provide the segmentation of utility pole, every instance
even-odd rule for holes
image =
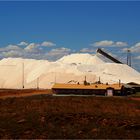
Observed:
[[[22,64],[22,87],[24,90],[24,61]]]
[[[39,89],[39,76],[37,79],[37,89]]]
[[[131,67],[131,52],[128,48],[127,51],[127,65]]]
[[[121,80],[119,78],[119,88],[121,84]]]
[[[85,77],[85,82],[86,80],[86,75]]]

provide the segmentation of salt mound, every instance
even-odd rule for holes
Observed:
[[[140,85],[140,73],[135,70],[127,65],[125,64],[108,63],[103,63],[105,64],[99,64],[95,66],[96,65],[82,65],[77,67],[78,70],[84,72],[86,71],[88,73],[92,73],[96,75],[96,77],[101,78],[101,82],[106,83],[106,82],[111,83],[115,83],[119,81],[120,79],[122,83],[128,83],[133,81],[134,82],[135,80],[135,83],[139,83]]]
[[[111,63],[105,62],[100,58],[96,55],[84,54],[70,54],[72,55],[65,56],[58,60],[54,62],[50,62],[46,60],[23,59],[21,58],[6,58],[1,60],[0,63],[0,88],[17,88],[19,89],[23,87],[23,79],[24,81],[24,87],[27,88],[37,88],[38,85],[41,88],[50,88],[52,87],[54,83],[83,83],[85,75],[86,75],[87,79],[88,82],[92,83],[96,81],[100,78],[102,83],[115,83],[119,81],[120,80],[124,83],[132,82],[139,83],[140,85],[140,73],[135,70],[132,68],[124,64]],[[24,70],[23,67],[23,63],[24,65]]]
[[[66,63],[70,64],[69,63],[81,64],[85,64],[89,65],[96,64],[104,63],[104,61],[100,59],[100,58],[95,55],[94,56],[90,54],[82,54],[78,53],[80,54],[76,53],[78,54],[71,54],[63,57],[58,60],[57,62]]]

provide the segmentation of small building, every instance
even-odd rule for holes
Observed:
[[[84,95],[99,95],[108,96],[119,95],[123,95],[123,85],[121,84],[92,84],[88,85],[80,84],[57,84],[59,83],[55,84],[54,85],[52,88],[54,94],[69,94]]]

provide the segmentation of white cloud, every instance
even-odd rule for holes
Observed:
[[[47,47],[51,47],[57,45],[55,44],[54,43],[45,41],[41,43],[33,43],[27,44],[29,43],[23,41],[21,42],[17,45],[13,45],[11,44],[5,47],[0,48],[0,58],[9,57],[21,57],[26,58],[41,59],[45,59],[48,57],[46,56],[47,50],[44,49],[43,46]],[[57,52],[57,49],[55,50],[56,49],[52,50],[51,54],[54,55],[55,53],[59,53],[59,55],[63,53],[64,53],[64,49],[66,54],[67,50],[63,48],[59,49],[61,50],[58,49],[60,52]],[[21,46],[26,46],[23,48],[19,46]]]
[[[47,52],[43,50],[41,50],[37,47],[38,45],[36,47],[36,44],[32,43],[29,45],[31,46],[27,46],[26,49],[22,49],[22,47],[20,50],[16,49],[18,50],[14,50],[2,51],[0,56],[1,58],[6,57],[20,57],[25,58],[40,59],[56,60],[58,59],[65,55],[69,55],[67,54],[71,53],[71,49],[62,47],[63,48],[59,48],[53,49],[48,52]]]
[[[40,45],[35,43],[31,43],[26,47],[24,49],[25,51],[32,52],[36,51],[37,47],[41,46]]]
[[[123,42],[117,41],[119,42],[115,42],[114,45],[115,46],[119,47],[123,47],[128,46],[127,42]]]
[[[29,44],[27,42],[23,41],[18,44],[20,46],[27,46]]]
[[[83,53],[91,53],[95,52],[95,50],[88,48],[83,48],[79,51]]]
[[[7,52],[4,52],[1,54],[5,57],[21,57],[22,56],[22,52],[21,51],[11,50]]]
[[[31,43],[27,45],[27,43],[25,42],[21,42],[20,41],[19,46],[17,45],[11,45],[11,44],[5,47],[0,48],[0,58],[11,57],[19,57],[26,58],[41,59],[47,59],[48,54],[47,56],[46,53],[47,55],[47,50],[44,49],[43,46],[40,45],[42,44],[36,43]],[[61,54],[62,55],[68,52],[69,51],[65,48],[60,48],[62,49],[52,49],[54,50],[50,51],[51,55],[56,56]],[[43,42],[43,44],[42,45],[47,46],[53,46],[56,45],[50,42]],[[20,47],[18,47],[23,45],[24,46],[25,46],[24,48]]]
[[[140,42],[137,43],[129,49],[133,52],[140,52]]]
[[[140,42],[137,43],[129,48],[124,48],[122,49],[125,53],[128,49],[132,52],[135,53],[139,53],[140,51]]]
[[[46,54],[47,58],[49,59],[53,59],[54,60],[58,59],[63,56],[66,55],[67,55],[72,52],[71,49],[62,47],[63,48],[59,48],[53,49],[49,52]]]
[[[47,41],[43,41],[45,42],[42,42],[41,46],[47,47],[51,47],[56,46],[56,44],[52,42]]]
[[[101,47],[112,46],[114,42],[113,41],[106,40],[102,41],[96,42],[90,45],[97,47]]]
[[[23,49],[16,45],[8,45],[8,46],[1,48],[0,49],[1,54],[1,58],[6,57],[20,57],[22,53]]]
[[[102,41],[96,42],[92,44],[91,45],[91,46],[96,47],[112,47],[110,46],[123,47],[129,45],[125,42],[118,41],[116,42],[109,40],[104,40]]]
[[[57,45],[51,42],[43,41],[45,42],[40,43],[42,44],[37,43],[33,43],[27,44],[29,45],[25,47],[24,50],[28,52],[39,52],[37,51],[44,49],[40,47],[42,46],[43,48],[43,46],[46,47],[52,47]]]
[[[14,45],[9,45],[5,48],[11,50],[20,50],[22,49],[18,46]]]
[[[134,58],[140,60],[140,56],[138,56],[136,57]]]
[[[3,52],[13,50],[21,50],[21,48],[16,45],[8,45],[8,46],[1,48],[0,47],[0,52]]]
[[[121,49],[125,52],[129,49],[127,48],[126,48]]]
[[[5,47],[1,48],[0,49],[0,58],[9,57],[19,57],[26,58],[41,59],[46,59],[47,57],[46,52],[47,54],[47,50],[44,49],[43,46],[41,48],[41,44],[37,43],[32,43],[28,44],[28,45],[27,44],[26,42],[20,42],[19,45],[11,45],[11,44]],[[59,52],[57,52],[57,48],[56,50],[52,50],[52,55],[56,53],[57,53],[61,53],[61,55],[63,51],[64,54],[64,50],[66,54],[67,50],[63,48],[59,49],[62,51]],[[47,46],[51,46],[55,44],[48,42],[50,43],[44,42],[43,41],[44,47],[45,45]],[[26,45],[28,46],[23,47],[25,48],[19,47],[20,45],[21,46],[22,45]]]

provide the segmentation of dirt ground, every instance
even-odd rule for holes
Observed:
[[[30,96],[37,95],[48,94],[52,94],[52,91],[49,89],[1,89],[0,92],[0,99],[3,99],[11,97],[13,98],[14,97],[21,97]]]
[[[80,97],[76,96],[70,97],[52,96],[48,96],[48,94],[43,94],[41,95],[22,97],[10,97],[0,99],[0,139],[33,139],[31,138],[40,139],[57,139],[55,138],[64,139],[115,139],[113,138],[122,139],[140,139],[140,100],[133,100],[128,97],[95,97],[91,96],[87,97]]]

